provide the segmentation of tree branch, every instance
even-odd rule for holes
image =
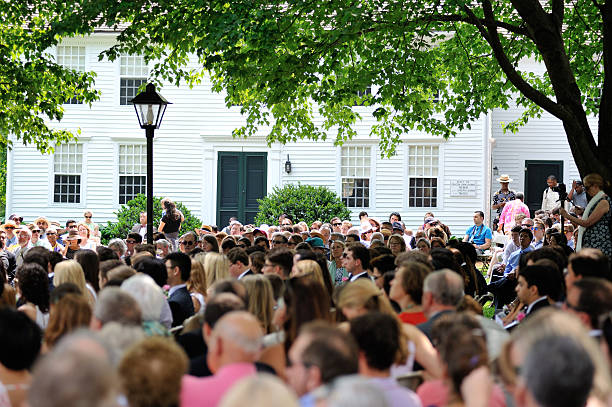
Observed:
[[[612,7],[608,5],[600,10],[603,18],[602,30],[603,42],[603,59],[604,77],[601,92],[601,97],[599,113],[598,138],[598,143],[603,153],[607,155],[608,160],[612,151],[612,68],[611,64],[612,62],[612,35]]]
[[[480,20],[466,4],[463,8],[491,47],[495,58],[506,76],[514,86],[530,100],[561,120],[568,119],[568,113],[559,105],[525,81],[516,70],[508,58],[499,39],[491,4],[489,0],[483,0],[483,9],[485,13],[485,24]]]
[[[463,22],[475,25],[472,16],[465,16],[457,14],[450,14],[448,15],[432,15],[428,16],[432,21],[447,22]],[[530,34],[526,28],[501,21],[494,21],[494,23],[498,28],[502,28],[508,31],[516,34],[521,35],[533,40]],[[484,25],[484,19],[478,19],[474,14],[474,18],[479,22]]]
[[[559,32],[561,32],[563,24],[564,16],[564,0],[552,0],[552,12],[551,14],[553,18],[553,20],[557,27]]]

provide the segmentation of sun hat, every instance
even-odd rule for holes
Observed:
[[[511,182],[513,181],[508,174],[502,174],[497,180],[498,182],[507,183]]]

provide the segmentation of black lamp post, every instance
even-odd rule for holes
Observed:
[[[133,103],[138,119],[141,128],[146,130],[147,146],[147,243],[152,243],[153,233],[153,146],[154,130],[159,128],[165,111],[168,104],[171,104],[155,90],[155,84],[147,84],[145,92],[141,92],[128,102]]]

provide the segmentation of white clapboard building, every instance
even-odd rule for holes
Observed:
[[[513,178],[512,189],[526,191],[528,202],[538,206],[549,172],[571,182],[578,174],[560,122],[547,114],[532,121],[517,134],[504,134],[500,124],[518,118],[519,110],[491,111],[452,139],[447,140],[416,131],[405,134],[395,156],[389,159],[381,158],[377,139],[368,137],[370,126],[375,123],[366,107],[358,107],[364,119],[358,126],[358,136],[340,147],[330,142],[302,141],[285,145],[267,146],[264,127],[256,137],[233,139],[231,131],[244,123],[238,107],[226,108],[223,94],[212,93],[210,82],[192,88],[167,85],[160,92],[172,103],[166,111],[161,128],[154,133],[154,194],[180,201],[205,222],[223,225],[232,214],[245,221],[251,220],[257,210],[257,200],[275,187],[290,183],[322,185],[335,191],[344,198],[351,210],[353,219],[363,210],[382,220],[393,211],[399,211],[407,226],[414,228],[422,223],[424,214],[429,211],[449,225],[454,234],[461,234],[472,222],[473,211],[490,209],[492,195],[499,186],[495,179],[497,174],[508,174]],[[16,142],[8,154],[7,214],[17,213],[29,221],[40,215],[62,222],[69,218],[80,219],[85,209],[93,211],[95,222],[112,221],[121,205],[146,188],[146,143],[144,131],[139,128],[133,107],[127,102],[146,79],[150,69],[139,56],[123,56],[117,61],[98,61],[99,53],[114,43],[116,32],[99,32],[89,37],[69,39],[53,50],[59,62],[76,69],[96,71],[96,85],[102,97],[92,105],[67,104],[63,121],[51,125],[81,131],[78,142],[59,146],[52,155],[42,155],[33,147]],[[284,171],[287,160],[291,162],[291,173]]]

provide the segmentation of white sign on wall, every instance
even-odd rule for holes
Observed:
[[[473,180],[450,180],[450,196],[457,197],[477,197],[477,181]]]

